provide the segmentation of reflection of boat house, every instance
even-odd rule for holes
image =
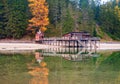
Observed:
[[[93,57],[99,57],[99,54],[95,52],[97,51],[92,50],[92,51],[86,49],[82,49],[82,47],[80,50],[73,48],[51,48],[49,49],[45,49],[40,51],[36,51],[39,52],[43,55],[41,56],[55,56],[56,57],[57,56],[62,57],[67,60],[74,61],[78,61],[87,60]]]

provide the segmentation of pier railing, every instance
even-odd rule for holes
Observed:
[[[41,40],[82,40],[80,41],[84,40],[89,41],[87,40],[96,41],[100,41],[100,38],[97,37],[85,38],[72,37],[71,38],[69,37],[54,37],[50,38],[44,38]]]
[[[92,47],[96,48],[99,46],[97,45],[100,40],[100,38],[96,37],[83,38],[79,38],[76,36],[77,37],[73,36],[75,37],[58,37],[60,38],[56,37],[48,38],[44,38],[36,42],[38,42],[39,43],[51,45],[59,46],[72,47]]]

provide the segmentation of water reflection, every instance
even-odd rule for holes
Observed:
[[[120,65],[119,67],[120,63],[120,52],[118,51],[119,52],[114,52],[111,54],[107,56],[106,54],[106,56],[102,55],[101,54],[101,58],[100,56],[98,60],[97,58],[97,62],[99,62],[94,72],[94,74],[92,78],[93,78],[94,81],[95,79],[94,83],[105,84],[120,84]]]
[[[47,67],[47,63],[43,61],[44,57],[42,56],[43,55],[38,52],[35,52],[35,60],[36,58],[35,62],[34,60],[30,63],[28,65],[28,69],[31,71],[28,72],[32,77],[30,81],[29,80],[29,84],[48,84],[48,80],[49,70]],[[35,63],[36,60],[38,62],[38,66],[34,66],[33,64]]]
[[[73,83],[78,84],[119,84],[120,82],[119,82],[120,80],[118,75],[120,68],[119,69],[120,60],[119,56],[120,56],[119,52],[113,53],[109,53],[109,52],[105,55],[101,55],[94,50],[83,49],[79,49],[65,48],[60,49],[52,48],[53,49],[37,50],[37,52],[39,51],[44,57],[48,57],[49,55],[49,60],[52,56],[53,57],[56,59],[51,59],[51,63],[47,63],[49,64],[50,74],[51,72],[50,77],[52,78],[49,78],[50,84],[73,84]],[[60,81],[55,83],[53,81],[53,80]],[[59,59],[62,58],[61,57],[65,59],[63,60]],[[52,64],[55,63],[57,64]]]
[[[19,52],[10,54],[0,54],[0,84],[120,84],[120,51],[114,51],[116,52],[109,51],[99,52],[95,50],[83,49],[62,48],[50,48],[52,49],[37,50],[31,54],[31,52],[28,53],[28,54]],[[18,81],[21,80],[23,81]]]
[[[86,60],[92,57],[99,57],[100,55],[95,51],[97,50],[89,50],[85,48],[79,48],[81,49],[75,48],[51,48],[49,49],[37,50],[37,52],[39,52],[44,56],[57,56],[62,57],[67,60],[74,61],[79,61]]]

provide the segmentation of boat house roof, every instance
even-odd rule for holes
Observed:
[[[91,36],[89,32],[83,31],[79,31],[81,32],[70,32],[63,35],[63,36],[70,35],[77,35],[75,36],[84,35],[88,36],[86,35]]]

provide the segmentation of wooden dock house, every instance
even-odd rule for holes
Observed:
[[[82,31],[80,32],[70,32],[63,35],[63,36],[58,38],[58,37],[44,38],[40,39],[42,38],[37,39],[36,41],[37,43],[41,43],[51,45],[59,46],[72,47],[87,47],[85,48],[90,47],[98,48],[100,46],[97,45],[100,40],[100,38],[96,37],[92,37],[89,32]]]
[[[79,32],[70,32],[66,34],[63,35],[63,37],[67,37],[71,39],[78,38],[79,41],[81,38],[81,40],[85,38],[91,38],[91,37],[90,33],[83,31]]]

